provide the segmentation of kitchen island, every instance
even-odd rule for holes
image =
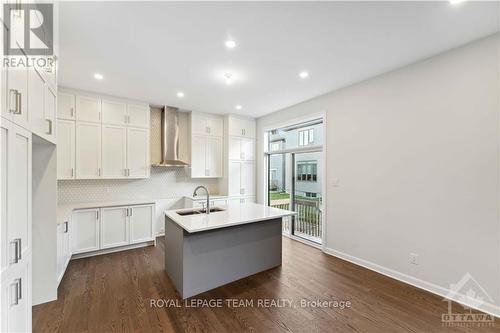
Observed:
[[[185,209],[165,211],[165,269],[180,295],[184,299],[265,270],[282,265],[282,218],[296,213],[253,203],[237,204],[214,208],[218,210],[209,214],[199,213],[192,209]]]

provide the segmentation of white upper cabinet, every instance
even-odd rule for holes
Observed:
[[[194,178],[202,177],[206,177],[206,138],[203,136],[194,135],[191,140],[191,177]]]
[[[28,98],[28,109],[31,119],[31,128],[32,132],[45,139],[53,143],[56,143],[56,130],[55,126],[56,110],[56,97],[55,93],[49,85],[44,80],[38,69],[31,68],[29,71],[28,82],[28,89],[29,93]]]
[[[59,119],[74,120],[75,120],[75,96],[74,94],[59,92],[58,95],[58,105],[57,110]]]
[[[31,129],[30,118],[28,107],[28,68],[11,68],[6,70],[7,76],[7,89],[6,93],[7,101],[7,107],[2,114],[4,117],[12,121],[16,124],[29,130]]]
[[[83,179],[90,179],[101,178],[101,124],[82,122],[76,122],[76,167],[76,178]]]
[[[224,126],[223,119],[217,116],[199,113],[191,113],[191,178],[218,178],[223,176],[223,130]]]
[[[237,137],[230,137],[228,147],[228,158],[231,160],[254,160],[255,150],[255,142],[253,139],[249,139]]]
[[[132,102],[116,97],[103,96],[71,90],[67,90],[59,93],[58,100],[59,111],[58,116],[61,120],[75,121],[75,176],[71,178],[67,170],[69,166],[67,159],[71,156],[68,144],[62,146],[60,154],[65,160],[60,162],[64,167],[65,171],[60,174],[61,179],[90,179],[105,178],[110,179],[133,178],[148,178],[150,174],[150,149],[149,145],[150,125],[150,110],[149,105]],[[65,137],[69,136],[68,128],[65,128]]]
[[[253,162],[242,162],[241,165],[241,195],[254,195],[255,193],[255,175],[254,166]]]
[[[31,126],[32,132],[40,136],[44,136],[47,124],[46,125],[44,110],[44,102],[45,86],[43,78],[37,70],[32,67],[29,71],[28,82],[29,96],[28,103],[28,107],[31,117]]]
[[[126,164],[127,146],[127,128],[123,126],[103,125],[102,126],[102,162],[101,164],[102,170],[101,174],[102,178],[121,178],[127,176]]]
[[[126,125],[128,122],[127,110],[127,106],[125,103],[102,99],[102,124],[121,125]]]
[[[250,196],[255,194],[255,179],[254,172],[255,174],[254,166],[253,162],[231,161],[229,162],[228,175],[229,180],[228,183],[228,196]]]
[[[242,118],[234,116],[229,116],[228,121],[228,134],[231,136],[236,136],[250,138],[255,139],[255,119]]]
[[[150,153],[149,144],[149,129],[129,127],[127,130],[127,177],[136,178],[147,178],[150,174],[150,160],[149,151]]]
[[[192,112],[191,115],[191,129],[192,135],[220,136],[223,136],[223,119],[219,117],[200,113],[196,113]]]
[[[81,121],[100,123],[101,121],[101,99],[96,97],[80,95],[76,95],[76,120]]]
[[[75,122],[67,120],[60,119],[58,122],[57,151],[57,179],[75,179]]]
[[[218,137],[208,137],[196,135],[192,137],[192,145],[191,152],[192,150],[191,165],[191,178],[217,178],[222,177],[222,138]]]
[[[206,177],[213,177],[218,178],[223,176],[222,173],[222,139],[218,137],[211,137],[206,139],[205,143],[206,145]]]
[[[150,109],[148,105],[128,104],[127,107],[127,118],[129,126],[146,128],[150,128]]]
[[[57,100],[56,93],[50,86],[46,84],[44,91],[44,108],[45,132],[45,137],[50,141],[54,143],[56,142],[56,126]]]

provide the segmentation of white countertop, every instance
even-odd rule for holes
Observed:
[[[194,208],[170,210],[164,212],[168,217],[189,233],[193,233],[203,231],[250,223],[258,222],[288,216],[296,215],[296,212],[285,210],[275,208],[259,204],[251,203],[240,204],[239,202],[225,206],[216,206],[224,209],[224,211],[215,212],[208,214],[203,214],[187,215],[181,216],[176,212],[193,210]]]
[[[85,202],[72,203],[66,204],[62,204],[58,205],[57,210],[57,224],[63,223],[69,218],[70,218],[73,211],[79,209],[85,209],[105,207],[122,206],[134,205],[147,204],[151,204],[155,203],[155,200],[147,199],[135,199],[133,200],[109,201]]]

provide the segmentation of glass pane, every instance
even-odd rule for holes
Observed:
[[[321,243],[322,235],[322,182],[320,177],[321,173],[318,169],[322,164],[322,152],[316,152],[314,153],[295,153],[295,169],[297,182],[296,180],[294,184],[294,203],[292,206],[298,214],[295,218],[292,230],[293,235],[304,238],[317,243]],[[305,174],[299,177],[299,169],[305,171]]]
[[[290,154],[275,154],[269,155],[268,194],[269,206],[289,210],[291,209],[291,184],[292,184],[290,168]],[[283,232],[290,234],[291,230],[291,218],[287,217],[283,219]]]
[[[285,149],[290,149],[297,148],[300,146],[304,146],[313,143],[317,145],[322,145],[323,127],[322,120],[320,119],[282,128],[275,129],[268,132],[268,151],[270,152]]]

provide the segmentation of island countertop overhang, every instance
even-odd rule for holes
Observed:
[[[225,206],[220,206],[225,210],[206,214],[186,215],[182,216],[176,212],[180,212],[192,210],[192,208],[184,209],[180,209],[164,211],[164,215],[189,233],[193,233],[223,228],[251,223],[260,222],[273,219],[296,215],[296,212],[275,208],[259,204],[251,203],[240,204],[236,203]]]

